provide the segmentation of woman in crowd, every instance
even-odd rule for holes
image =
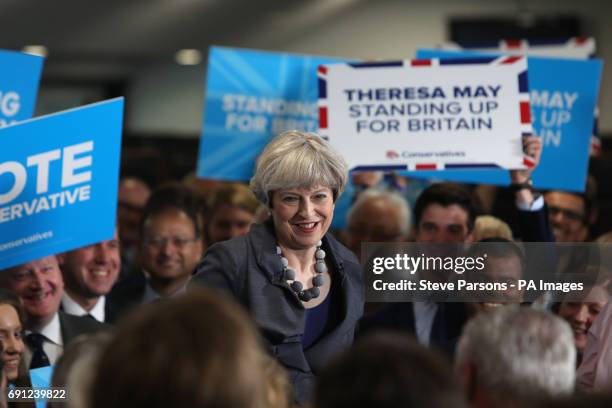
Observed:
[[[577,372],[577,386],[584,390],[606,391],[612,389],[612,303],[608,302],[589,331],[588,335],[587,344],[584,351],[582,362]]]
[[[13,293],[0,289],[0,343],[2,344],[1,361],[3,368],[0,376],[4,376],[4,380],[7,386],[30,387],[31,383],[29,379],[27,365],[24,358],[26,348],[24,344],[23,333],[23,329],[25,314],[20,301]],[[8,406],[31,407],[35,406],[33,402],[24,402],[16,403],[8,403]],[[0,390],[4,390],[1,386]]]
[[[24,312],[21,304],[18,298],[10,292],[0,290],[0,340],[4,346],[4,350],[1,354],[2,360],[4,364],[4,373],[9,384],[21,386],[27,386],[23,383],[27,377],[27,370],[23,360],[23,356],[25,348],[23,337],[23,332]]]
[[[0,362],[0,408],[5,408],[7,407],[6,403],[7,389],[6,376],[4,373],[4,363],[1,359]],[[0,353],[4,353],[4,346],[1,340],[0,342]]]
[[[575,344],[577,352],[577,365],[581,363],[583,354],[587,344],[588,332],[594,322],[608,301],[609,295],[607,287],[608,281],[593,284],[592,286],[585,286],[586,295],[579,298],[574,295],[569,295],[560,302],[553,304],[552,310],[569,323],[573,331]]]
[[[355,256],[328,233],[333,215],[334,203],[345,187],[347,176],[346,162],[325,141],[315,135],[292,131],[283,133],[271,141],[258,159],[255,173],[250,185],[257,198],[268,207],[271,217],[265,224],[252,226],[247,235],[216,244],[209,249],[193,279],[194,283],[222,289],[230,293],[249,309],[252,317],[263,334],[270,352],[288,369],[296,401],[302,405],[310,400],[316,373],[333,355],[351,345],[356,324],[363,311],[363,291],[360,266]]]

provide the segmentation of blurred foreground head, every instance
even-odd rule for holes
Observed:
[[[410,336],[389,332],[379,332],[359,341],[352,349],[340,356],[319,375],[315,404],[319,408],[350,408],[359,407],[382,408],[403,407],[456,408],[466,406],[451,369],[443,359],[432,351],[419,344]]]
[[[455,365],[471,404],[478,407],[495,406],[519,406],[521,401],[526,401],[535,397],[568,395],[574,390],[576,353],[572,332],[568,324],[558,317],[550,313],[513,305],[498,308],[487,313],[480,313],[466,325],[458,345]]]
[[[93,384],[90,408],[103,408],[124,406],[132,408],[181,407],[262,407],[265,396],[265,378],[261,375],[262,355],[257,332],[247,315],[238,305],[205,289],[197,288],[180,297],[147,305],[125,320],[117,329],[115,337],[102,353]]]

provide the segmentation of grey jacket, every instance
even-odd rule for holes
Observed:
[[[271,353],[288,369],[294,388],[296,402],[303,404],[309,402],[315,378],[314,374],[336,354],[352,344],[356,325],[363,312],[364,299],[361,267],[353,254],[328,233],[323,239],[323,247],[332,266],[330,273],[340,289],[333,296],[342,296],[340,316],[337,326],[329,331],[306,351],[302,349],[301,338],[305,323],[305,310],[301,302],[283,279],[280,259],[276,252],[276,241],[272,224],[253,225],[248,235],[213,245],[204,256],[190,285],[201,284],[228,292],[247,308],[262,334]]]

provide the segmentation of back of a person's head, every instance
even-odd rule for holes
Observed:
[[[364,219],[358,219],[357,214],[363,217],[362,209],[369,203],[378,202],[381,207],[387,207],[395,209],[396,218],[395,221],[401,231],[402,235],[407,236],[411,226],[411,210],[408,202],[402,195],[395,191],[373,188],[369,188],[359,194],[356,200],[350,208],[346,217],[349,228],[356,221],[368,222],[376,220]]]
[[[261,374],[264,378],[266,382],[265,393],[265,401],[264,406],[267,408],[290,408],[294,399],[293,394],[293,390],[290,383],[287,371],[275,358],[268,354],[262,354],[262,370]]]
[[[265,390],[265,378],[260,374],[262,353],[257,332],[245,311],[226,298],[202,288],[197,288],[180,297],[145,306],[130,316],[118,326],[114,338],[105,349],[101,355],[92,389],[90,408],[126,407],[135,408],[189,407],[193,408],[216,407],[236,408],[241,407],[261,407]]]
[[[315,402],[316,408],[349,408],[362,407],[366,408],[409,407],[413,408],[428,407],[435,408],[450,407],[464,407],[465,403],[450,367],[440,356],[420,345],[412,338],[406,335],[388,332],[380,332],[360,340],[349,350],[335,360],[319,374]]]
[[[79,336],[70,343],[56,363],[51,380],[52,387],[67,387],[67,394],[71,397],[65,402],[47,402],[47,408],[56,408],[60,407],[71,408],[85,408],[89,407],[88,398],[90,392],[96,365],[102,351],[112,339],[112,333],[107,331],[100,331],[100,332],[85,334]]]
[[[607,244],[612,243],[612,231],[609,231],[599,236],[595,239],[595,242],[603,244]]]
[[[545,395],[556,396],[570,394],[574,390],[576,354],[571,328],[565,321],[550,313],[511,304],[486,313],[481,313],[467,323],[458,345],[455,361],[456,368],[463,376],[467,372],[472,372],[472,379],[462,381],[470,384],[468,388],[473,389],[477,388],[491,399],[502,400],[519,400]]]
[[[508,224],[499,218],[489,215],[477,216],[475,221],[474,236],[474,241],[479,241],[484,239],[497,237],[509,240],[514,240],[512,231]]]

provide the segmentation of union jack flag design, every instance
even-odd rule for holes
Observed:
[[[465,58],[459,59],[421,59],[373,62],[358,62],[344,64],[354,69],[371,68],[378,68],[419,69],[434,67],[438,66],[487,64],[492,65],[507,65],[525,61],[525,57],[518,55],[505,56]],[[359,166],[353,170],[363,171],[386,170],[386,171],[405,170],[413,171],[418,170],[426,170],[489,169],[502,168],[496,163],[464,163],[458,164],[441,161],[432,162],[428,161],[405,165]],[[532,125],[528,83],[527,68],[517,74],[517,81],[520,98],[519,104],[521,136],[524,138],[532,135]],[[319,130],[323,133],[324,138],[328,139],[326,132],[329,128],[329,118],[327,102],[327,80],[328,68],[320,65],[317,70],[319,95],[318,113],[319,117]],[[531,156],[523,154],[523,164],[528,168],[533,168],[536,164]],[[402,157],[395,151],[387,151],[386,158],[391,159],[398,159]]]

